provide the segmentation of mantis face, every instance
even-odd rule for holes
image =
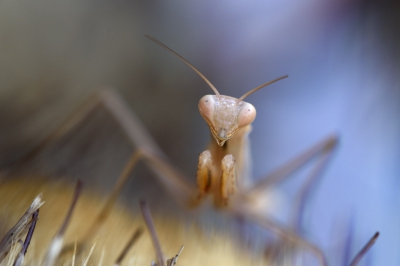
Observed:
[[[253,105],[229,96],[221,95],[206,95],[200,99],[199,108],[200,113],[206,121],[210,128],[212,134],[220,146],[223,146],[225,142],[231,138],[238,129],[248,126],[252,123],[256,116],[256,111]]]

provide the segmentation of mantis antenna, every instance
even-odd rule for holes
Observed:
[[[249,91],[242,96],[237,100],[238,104],[241,100],[242,102],[246,97],[262,88],[276,82],[280,80],[288,77],[288,75],[286,75],[277,78],[271,81],[265,83]]]
[[[167,50],[173,54],[185,63],[197,73],[210,87],[215,93],[218,96],[220,96],[220,94],[210,81],[198,70],[189,62],[177,53],[167,46],[156,39],[149,35],[145,35],[145,37],[146,37],[162,47]]]
[[[167,46],[156,39],[149,35],[145,35],[145,37],[146,37],[162,47],[167,50],[173,54],[185,63],[197,73],[210,87],[215,93],[218,97],[220,94],[217,90],[207,78],[189,62],[177,53]],[[245,99],[246,97],[262,88],[276,82],[280,80],[288,77],[288,75],[285,75],[263,84],[253,89],[246,93],[237,100],[237,104],[238,103]]]

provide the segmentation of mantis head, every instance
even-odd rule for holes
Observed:
[[[249,126],[254,120],[256,116],[256,108],[251,104],[243,101],[247,96],[264,87],[289,76],[286,75],[275,79],[259,86],[246,93],[238,99],[230,96],[220,95],[214,86],[201,74],[200,74],[206,81],[217,95],[206,95],[201,98],[198,106],[200,113],[206,121],[210,128],[212,134],[220,146],[223,146],[225,142],[231,138],[239,129]]]
[[[209,126],[212,134],[219,145],[221,146],[234,135],[236,131],[251,124],[256,116],[256,110],[252,104],[242,101],[239,102],[238,99],[229,96],[221,95],[206,95],[199,100],[199,111]]]
[[[199,105],[199,111],[209,126],[212,134],[220,146],[223,146],[225,142],[231,138],[240,128],[244,128],[252,123],[256,116],[256,111],[253,105],[243,101],[247,96],[264,87],[289,76],[286,75],[275,79],[259,86],[246,93],[238,99],[228,96],[220,95],[218,91],[204,75],[185,59],[174,51],[156,39],[148,35],[145,36],[176,56],[191,68],[206,82],[215,93],[215,95],[207,95],[201,98]]]

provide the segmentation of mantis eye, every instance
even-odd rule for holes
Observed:
[[[238,114],[237,119],[237,123],[239,127],[239,128],[247,126],[252,123],[256,116],[256,111],[255,107],[251,104],[247,103],[244,103],[243,107],[241,109]]]
[[[214,114],[215,105],[215,101],[213,95],[206,95],[201,98],[198,105],[199,106],[199,110],[202,116],[206,119],[210,121],[212,120],[213,112]]]

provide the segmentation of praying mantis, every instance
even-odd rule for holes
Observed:
[[[248,185],[251,178],[248,173],[250,161],[249,157],[250,151],[248,143],[249,134],[252,128],[251,124],[255,118],[256,113],[255,106],[243,101],[246,97],[264,87],[287,77],[283,76],[261,85],[246,93],[238,98],[222,95],[216,89],[194,66],[181,56],[151,36],[145,35],[152,41],[171,52],[191,68],[211,87],[216,95],[207,95],[201,98],[198,107],[201,114],[210,128],[212,138],[207,150],[199,154],[197,174],[197,187],[192,185],[184,175],[167,161],[166,156],[120,97],[113,91],[104,91],[89,100],[64,123],[26,157],[32,156],[50,141],[66,134],[75,128],[83,125],[98,108],[104,108],[114,117],[127,136],[137,149],[128,161],[111,194],[94,225],[90,229],[82,238],[83,242],[93,238],[96,232],[106,218],[134,168],[140,160],[145,161],[158,179],[179,204],[192,208],[198,206],[208,196],[212,197],[214,206],[250,221],[273,232],[277,235],[300,249],[308,250],[316,257],[320,265],[327,265],[326,259],[322,251],[316,246],[299,235],[296,226],[289,227],[283,226],[263,214],[262,210],[256,208],[266,189],[284,179],[311,160],[317,160],[311,173],[300,191],[300,195],[294,211],[298,213],[295,217],[299,216],[307,196],[307,192],[312,183],[319,177],[329,161],[337,144],[337,136],[329,136],[295,158],[254,184]]]
[[[192,68],[210,87],[216,95],[207,95],[201,98],[198,105],[200,113],[210,128],[211,134],[214,139],[210,143],[207,150],[200,154],[197,173],[197,183],[198,189],[196,198],[187,198],[187,192],[194,189],[183,190],[187,185],[180,184],[184,179],[174,179],[172,175],[165,175],[163,182],[183,201],[198,204],[206,194],[211,194],[214,200],[214,205],[218,207],[226,207],[235,213],[246,217],[288,239],[310,249],[317,257],[321,265],[327,265],[326,259],[323,254],[317,247],[301,238],[293,232],[284,228],[253,211],[251,207],[252,199],[257,199],[268,186],[284,178],[314,157],[320,157],[308,181],[311,182],[321,174],[332,154],[337,142],[337,136],[330,136],[285,165],[280,169],[250,187],[244,188],[243,181],[250,178],[247,172],[249,165],[249,153],[248,136],[251,131],[251,125],[256,115],[256,110],[252,104],[243,101],[246,97],[262,88],[287,77],[283,76],[263,84],[249,91],[239,98],[221,95],[208,79],[188,61],[171,49],[153,37],[146,35],[146,37],[170,52]],[[154,166],[167,170],[168,166],[158,162]],[[155,162],[158,160],[150,156],[149,160]],[[304,191],[308,190],[306,185]]]

